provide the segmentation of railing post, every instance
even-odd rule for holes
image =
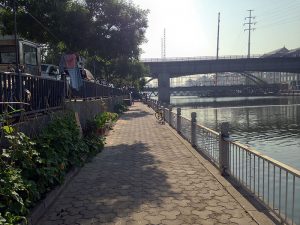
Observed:
[[[220,131],[221,130],[219,137],[219,167],[221,175],[224,176],[228,175],[229,163],[229,144],[227,140],[225,140],[229,138],[229,123],[227,122],[223,122],[225,123],[221,123]]]
[[[192,146],[196,146],[196,116],[197,116],[196,112],[192,112],[191,115],[191,144]]]
[[[172,116],[172,106],[170,105],[168,106],[169,112],[169,121],[168,122],[171,127],[172,127],[172,118],[171,120]]]
[[[181,131],[181,108],[177,108],[177,131],[180,135]]]
[[[86,100],[87,96],[86,83],[84,80],[83,82],[84,96],[84,100]]]

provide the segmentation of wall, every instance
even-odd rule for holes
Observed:
[[[82,128],[85,126],[87,120],[93,118],[97,114],[102,112],[107,111],[113,112],[114,105],[119,103],[123,103],[123,97],[112,97],[103,99],[83,101],[74,101],[66,102],[63,110],[50,111],[48,114],[38,115],[34,117],[29,118],[23,117],[24,122],[17,123],[15,126],[17,130],[23,132],[27,135],[32,137],[36,135],[56,116],[64,112],[64,110],[70,110],[78,113]]]
[[[114,104],[115,105],[119,103],[123,103],[123,98],[122,96],[120,97],[112,97],[98,100],[80,101],[76,101],[66,102],[65,107],[65,109],[70,110],[71,110],[78,113],[79,115],[80,122],[83,128],[85,125],[87,120],[92,118],[96,115],[102,112],[106,111],[113,112],[114,108]]]

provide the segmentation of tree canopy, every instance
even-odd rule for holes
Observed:
[[[148,11],[141,9],[133,4],[123,0],[87,0],[83,1],[69,0],[45,0],[41,1],[31,0],[16,0],[18,7],[17,21],[19,35],[30,40],[45,44],[47,47],[46,61],[53,63],[58,63],[60,55],[65,52],[78,52],[86,58],[88,66],[92,66],[98,77],[106,78],[121,85],[139,80],[145,71],[145,67],[138,62],[138,58],[141,53],[140,45],[145,41],[145,33],[147,26],[147,17]],[[0,28],[1,33],[6,34],[13,34],[13,1],[9,0],[0,0],[0,4],[5,7],[0,8],[0,20],[3,24]]]

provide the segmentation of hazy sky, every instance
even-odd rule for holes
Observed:
[[[248,32],[244,32],[244,28],[243,23],[247,22],[244,18],[250,15],[247,9],[253,9],[253,15],[257,23],[254,27],[257,29],[252,33],[251,44],[251,54],[260,54],[280,48],[284,46],[290,49],[300,47],[300,0],[131,0],[137,5],[144,9],[149,9],[149,25],[146,35],[148,42],[142,45],[143,53],[141,58],[157,57],[161,57],[161,39],[163,35],[163,29],[166,28],[166,53],[167,57],[212,56],[216,55],[217,18],[219,12],[221,13],[220,34],[220,46],[219,55],[246,55],[248,46]]]

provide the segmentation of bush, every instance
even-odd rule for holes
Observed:
[[[128,111],[128,106],[127,105],[118,103],[119,104],[114,105],[114,112],[118,114],[122,114],[123,112]]]
[[[118,118],[118,114],[109,112],[104,112],[94,116],[96,117],[92,120],[88,120],[86,126],[85,133],[88,135],[92,135],[98,133],[99,130],[102,129],[108,129],[112,127],[113,123],[115,123],[116,122]]]
[[[6,126],[2,128],[9,143],[9,148],[0,150],[0,224],[16,224],[26,220],[25,216],[28,214],[30,208],[49,191],[62,182],[66,173],[74,166],[79,166],[83,165],[87,158],[91,157],[100,152],[104,145],[104,139],[93,135],[84,136],[84,138],[80,138],[78,129],[74,115],[68,113],[56,118],[55,118],[39,136],[33,140],[20,132],[16,132]]]

